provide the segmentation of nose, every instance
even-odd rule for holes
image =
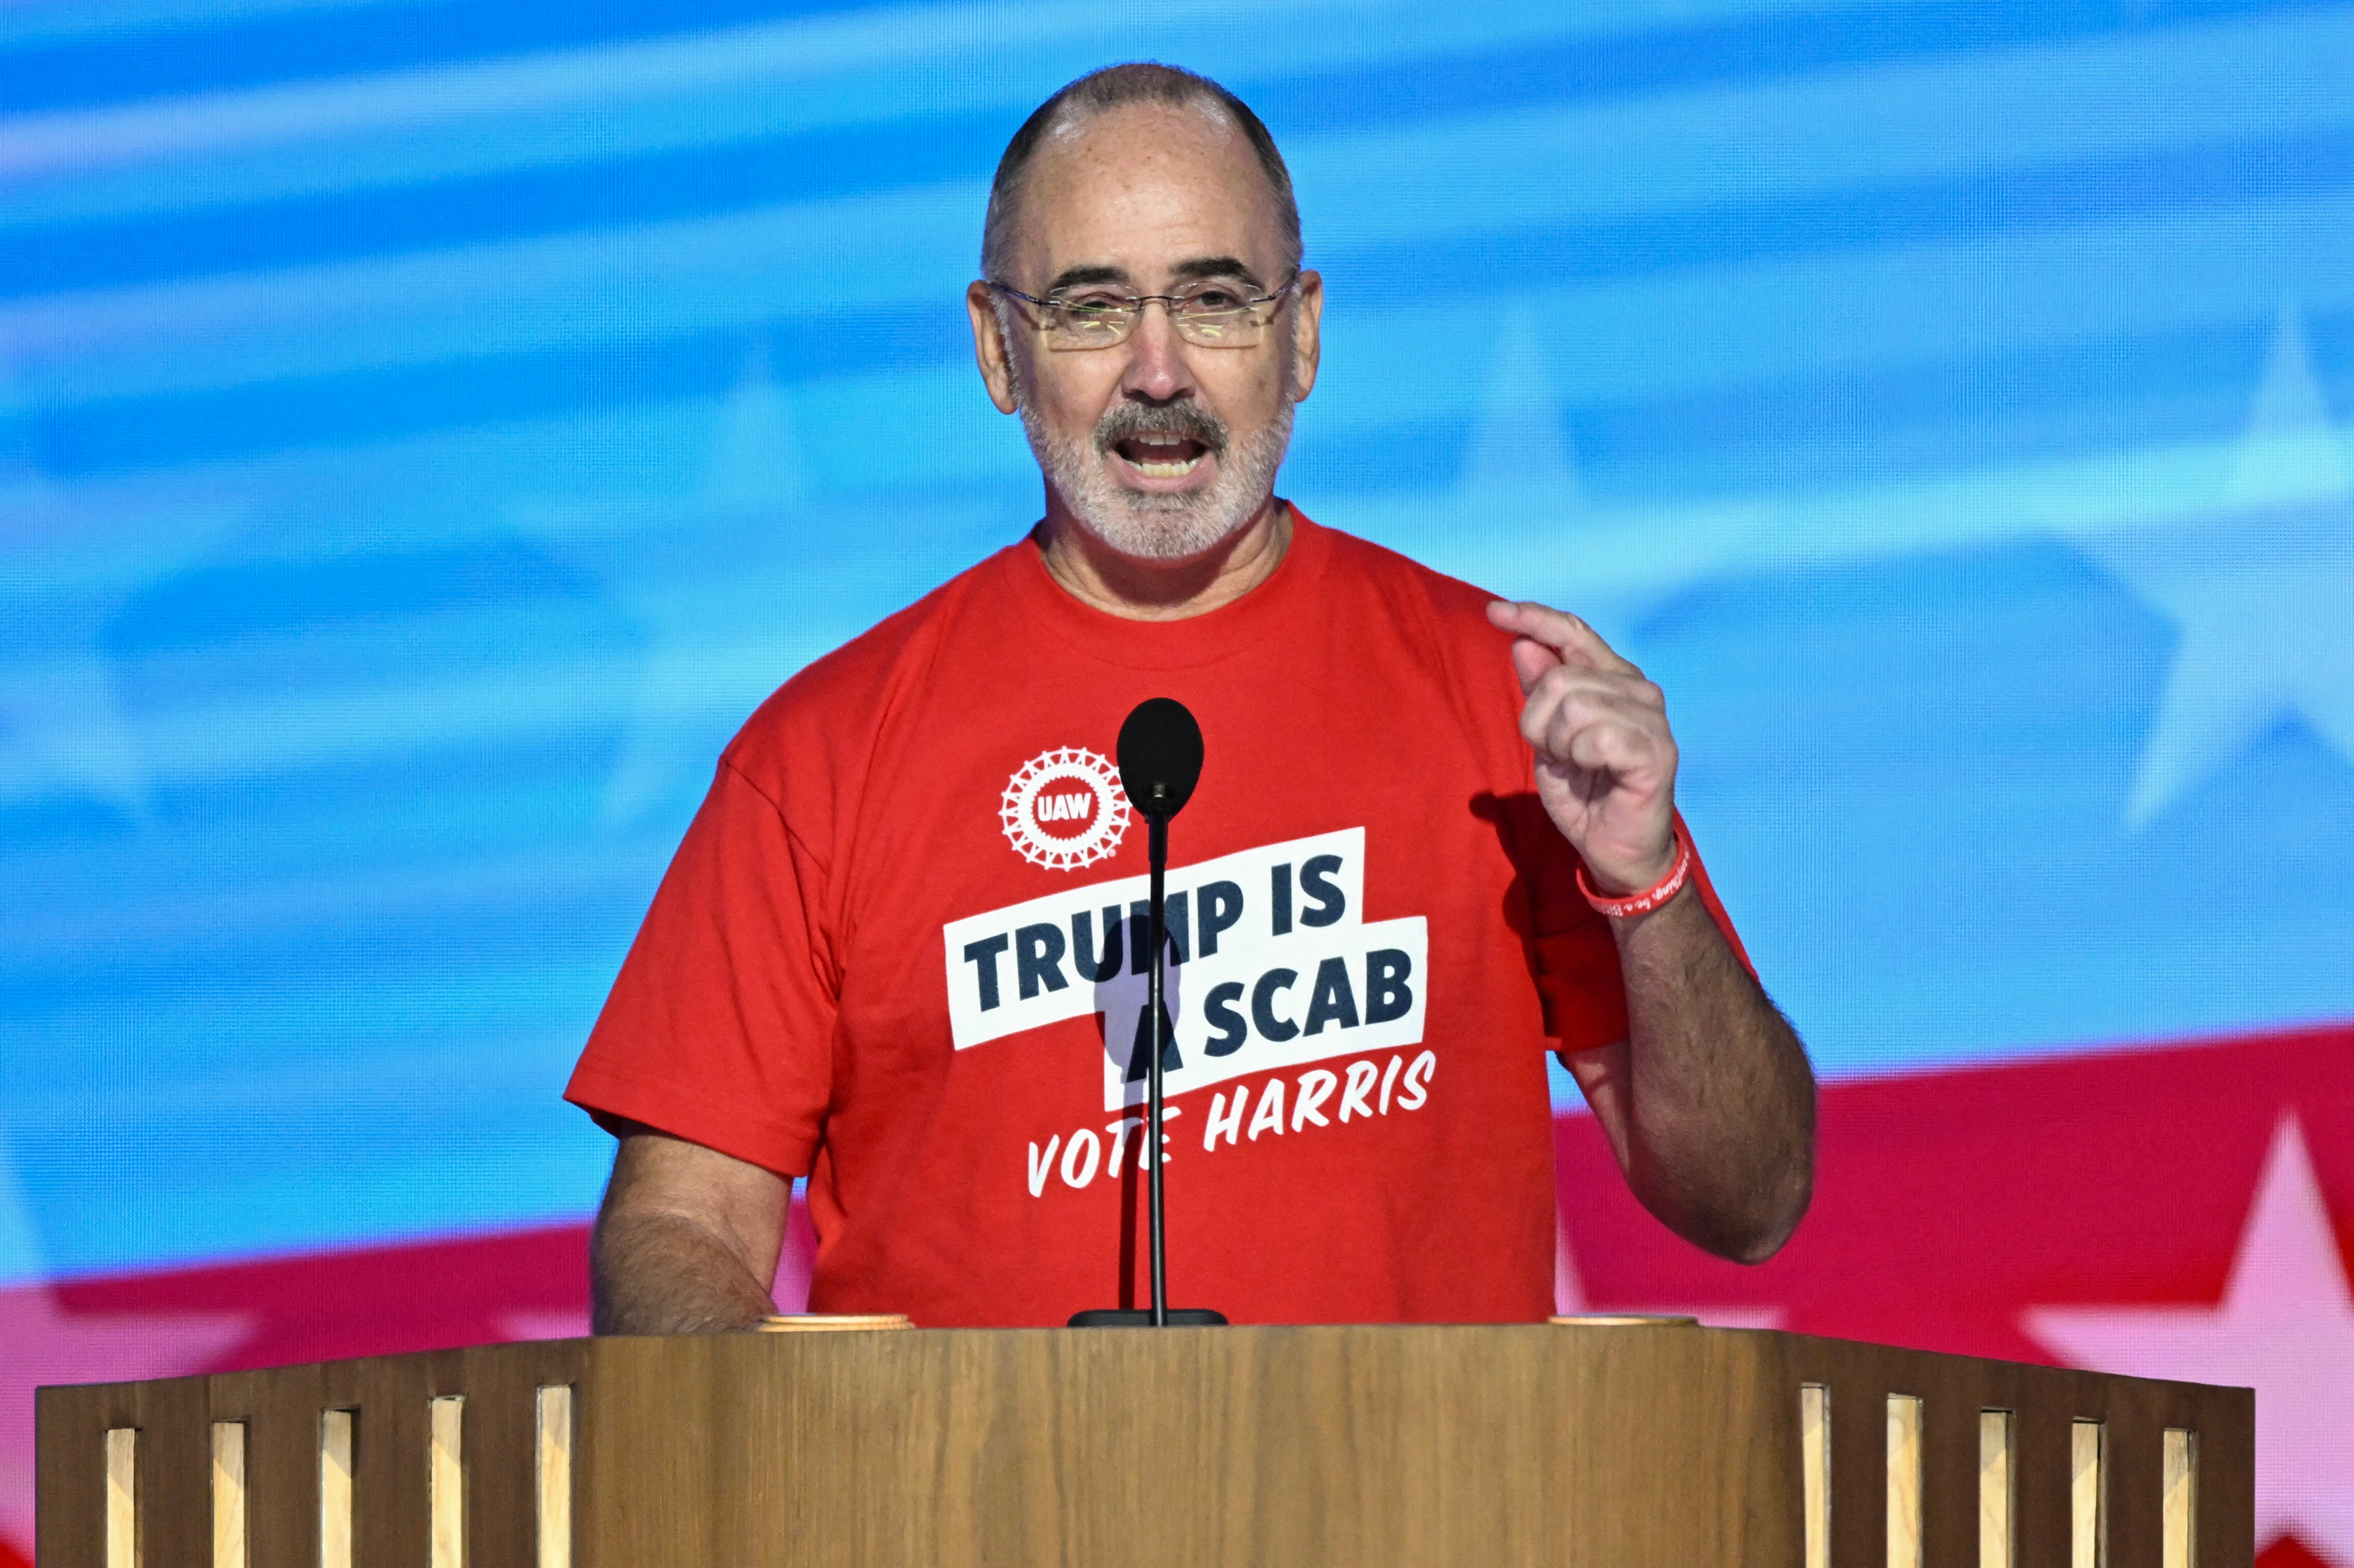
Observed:
[[[1164,403],[1193,391],[1193,379],[1166,300],[1147,300],[1126,344],[1129,359],[1121,385],[1124,395],[1141,400]]]

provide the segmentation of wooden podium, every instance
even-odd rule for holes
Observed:
[[[2247,1568],[2253,1558],[2253,1393],[1663,1321],[1543,1326],[904,1331],[582,1340],[508,1345],[147,1383],[43,1389],[37,1397],[40,1568],[708,1568],[780,1564],[1023,1568],[1508,1568],[1518,1564],[1755,1568]]]

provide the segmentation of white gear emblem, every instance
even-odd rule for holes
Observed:
[[[1002,793],[1000,815],[1005,835],[1028,862],[1059,870],[1075,870],[1110,856],[1123,838],[1130,810],[1113,766],[1099,755],[1080,747],[1045,751],[1015,771]],[[1093,803],[1082,818],[1087,826],[1067,837],[1048,832],[1041,824],[1041,799],[1054,807],[1070,808],[1082,790]],[[1055,791],[1051,788],[1057,783],[1078,786],[1077,791]]]

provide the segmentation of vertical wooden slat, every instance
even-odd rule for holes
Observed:
[[[1928,1568],[1971,1568],[1979,1505],[1978,1484],[1980,1410],[1989,1400],[1978,1390],[1956,1387],[1953,1379],[1920,1383],[1908,1379],[1924,1399],[1921,1441],[1921,1537],[1924,1560]]]
[[[320,1414],[318,1463],[319,1518],[318,1568],[354,1568],[354,1453],[355,1412],[346,1409],[326,1409]]]
[[[1922,1568],[1922,1447],[1923,1402],[1918,1396],[1890,1394],[1885,1401],[1886,1446],[1886,1568]]]
[[[465,1568],[463,1421],[465,1395],[437,1396],[430,1401],[429,1475],[429,1568]]]
[[[120,1424],[137,1426],[136,1552],[138,1561],[151,1568],[197,1568],[209,1563],[211,1546],[211,1422],[209,1379],[186,1376],[133,1385],[136,1419]]]
[[[242,1421],[215,1421],[211,1425],[212,1568],[248,1568],[247,1426]]]
[[[139,1568],[139,1552],[137,1502],[137,1429],[128,1427],[109,1428],[105,1435],[105,1568]]]
[[[464,1393],[463,1520],[466,1560],[485,1568],[532,1568],[537,1560],[539,1396],[541,1388],[570,1381],[539,1363],[546,1360],[534,1350],[500,1348],[465,1351],[441,1367],[433,1393]]]
[[[2080,1419],[2073,1422],[2071,1444],[2071,1568],[2105,1568],[2105,1432],[2102,1422]]]
[[[2195,1559],[2201,1568],[2237,1568],[2254,1560],[2254,1393],[2251,1389],[2206,1390],[2198,1409],[2177,1418],[2179,1425],[2196,1432],[2197,1503],[2194,1517]]]
[[[1804,1561],[1807,1568],[1830,1568],[1830,1409],[1829,1386],[1808,1383],[1800,1389],[1800,1410],[1804,1534]]]
[[[2065,1409],[2055,1410],[2030,1390],[2014,1408],[2013,1528],[2017,1562],[2033,1568],[2065,1563],[2070,1547],[2070,1428]]]
[[[213,1420],[242,1423],[245,1482],[245,1552],[253,1568],[315,1568],[318,1528],[316,1486],[319,1412],[322,1403],[316,1367],[221,1374],[209,1378],[208,1413]]]
[[[2126,1568],[2157,1568],[2162,1560],[2163,1470],[2163,1428],[2169,1421],[2152,1400],[2130,1389],[2103,1388],[2097,1410],[2102,1425],[2101,1483],[2098,1524],[2100,1561]]]
[[[2015,1546],[2013,1476],[2016,1446],[2014,1419],[2009,1410],[1981,1410],[1979,1421],[1978,1535],[1978,1568],[2013,1568]]]
[[[2180,1428],[2167,1428],[2163,1435],[2163,1493],[2161,1530],[2163,1568],[2197,1568],[2197,1439],[2195,1432]]]
[[[536,1391],[535,1498],[537,1568],[572,1568],[572,1478],[573,1389],[568,1385],[542,1386]]]
[[[430,1511],[429,1373],[438,1357],[429,1356],[379,1358],[340,1363],[331,1368],[323,1393],[323,1405],[354,1410],[352,1540],[356,1568],[420,1568],[429,1557]]]

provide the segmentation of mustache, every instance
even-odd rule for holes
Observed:
[[[1197,442],[1223,460],[1231,440],[1225,422],[1191,400],[1179,400],[1162,406],[1124,401],[1108,412],[1095,429],[1095,444],[1099,453],[1108,453],[1119,442],[1144,436],[1174,437]]]

